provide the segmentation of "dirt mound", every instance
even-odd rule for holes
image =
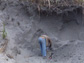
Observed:
[[[14,63],[36,63],[55,63],[78,63],[84,63],[83,59],[84,55],[84,51],[83,50],[84,46],[83,39],[84,37],[82,32],[84,32],[84,23],[81,24],[80,22],[83,22],[81,18],[81,10],[79,8],[74,10],[75,11],[68,11],[68,13],[65,12],[62,14],[57,15],[53,13],[53,14],[46,16],[48,15],[44,15],[44,14],[39,17],[36,12],[34,12],[36,8],[31,7],[27,7],[28,9],[28,10],[24,8],[24,1],[23,4],[19,3],[19,0],[13,1],[15,0],[1,0],[2,3],[0,7],[4,7],[3,11],[1,8],[0,13],[0,24],[3,21],[5,24],[7,34],[7,38],[9,39],[7,48],[5,53],[0,54],[0,63],[4,63],[2,62],[9,63],[7,62]],[[39,57],[40,51],[38,40],[38,37],[43,34],[44,34],[48,35],[51,39],[53,44],[54,53],[53,58],[52,60],[47,59],[43,59],[40,55]],[[0,29],[1,31],[2,26],[0,25],[1,26]],[[1,39],[0,37],[0,41],[2,41]],[[30,4],[29,2],[28,6]],[[0,36],[1,38],[1,34]]]

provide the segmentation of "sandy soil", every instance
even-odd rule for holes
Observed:
[[[76,22],[73,21],[66,23],[63,24],[62,19],[61,21],[61,17],[56,16],[52,17],[54,16],[49,16],[41,17],[40,20],[38,16],[34,17],[33,15],[33,17],[28,15],[26,11],[20,4],[18,4],[17,0],[16,1],[10,0],[8,1],[9,3],[2,11],[3,6],[0,6],[0,32],[3,28],[3,26],[2,22],[6,23],[5,24],[7,35],[8,41],[9,39],[8,45],[5,52],[0,54],[0,63],[84,63],[84,49],[83,51],[84,45],[84,26],[83,22],[81,26],[81,24],[77,25]],[[40,56],[40,50],[37,38],[41,35],[43,34],[47,34],[51,39],[53,44],[53,49],[54,49],[53,53],[54,53],[52,58],[51,61],[48,57],[48,55],[46,59],[45,59]],[[0,43],[2,43],[3,42],[2,37],[2,31],[0,34]],[[2,5],[6,4],[4,3],[6,2],[2,2]],[[11,3],[9,2],[13,1],[13,3]],[[61,30],[59,29],[64,28]]]

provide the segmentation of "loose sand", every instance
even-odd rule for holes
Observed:
[[[53,16],[55,17],[51,16],[48,16],[42,17],[39,19],[37,15],[34,20],[32,16],[28,16],[27,12],[26,12],[22,6],[18,5],[17,6],[17,1],[14,1],[14,3],[10,3],[6,6],[4,10],[0,10],[0,32],[3,28],[3,26],[2,22],[6,23],[5,24],[7,34],[7,38],[9,39],[8,45],[5,52],[0,54],[0,63],[84,63],[84,24],[80,25],[82,24],[75,24],[77,23],[73,21],[66,23],[63,24],[62,19],[61,21],[61,17]],[[54,48],[53,54],[54,52],[52,59],[50,60],[47,55],[47,57],[48,58],[44,59],[40,56],[40,50],[38,42],[38,37],[43,34],[47,34],[51,39],[53,44],[53,50]],[[0,42],[2,43],[3,39],[2,41],[2,33],[0,33]],[[13,0],[9,0],[8,2],[12,1]],[[4,6],[4,2],[2,2],[3,4]],[[59,29],[63,28],[62,29],[62,30]],[[1,5],[0,7],[2,7]]]

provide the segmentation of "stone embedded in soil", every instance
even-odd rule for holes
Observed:
[[[8,58],[13,59],[14,57],[12,55],[8,54],[6,54]]]

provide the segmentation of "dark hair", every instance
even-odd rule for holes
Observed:
[[[49,48],[52,49],[52,44],[50,39],[49,42]]]

